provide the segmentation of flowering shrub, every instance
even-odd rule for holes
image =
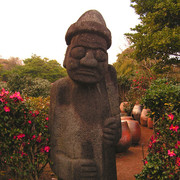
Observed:
[[[7,171],[13,177],[19,179],[38,179],[43,171],[44,168],[49,161],[48,157],[48,153],[50,149],[49,144],[48,121],[48,107],[46,106],[48,102],[46,103],[45,107],[41,106],[37,109],[32,99],[27,100],[21,97],[21,94],[18,92],[11,94],[3,88],[0,92],[0,171]]]
[[[150,87],[147,91],[143,99],[143,101],[146,107],[151,109],[150,117],[155,119],[154,128],[154,135],[151,137],[148,150],[148,154],[144,161],[144,167],[141,173],[135,175],[136,179],[140,180],[149,179],[169,179],[178,180],[180,176],[180,103],[180,93],[179,91],[180,87],[170,82],[168,82],[164,79],[160,79],[155,81]]]
[[[132,81],[132,83],[129,91],[128,92],[127,96],[127,100],[132,102],[134,105],[136,101],[141,101],[142,96],[146,93],[146,91],[149,87],[152,82],[154,81],[154,77],[149,77],[146,75],[144,75],[138,72],[136,72],[136,76],[135,77]]]

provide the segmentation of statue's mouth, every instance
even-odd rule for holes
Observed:
[[[92,76],[96,77],[94,76],[96,76],[96,72],[92,70],[86,69],[77,69],[79,70],[75,73],[78,75]]]

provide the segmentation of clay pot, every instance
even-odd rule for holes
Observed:
[[[121,120],[133,120],[133,117],[131,116],[121,116]]]
[[[132,138],[132,143],[133,145],[137,145],[139,143],[141,136],[141,129],[138,121],[132,120],[122,120],[122,122],[125,121],[128,123],[128,126],[130,130]]]
[[[122,136],[117,145],[116,146],[116,151],[117,153],[124,152],[128,150],[132,143],[132,139],[129,127],[128,128],[128,124],[127,121],[123,121],[122,123],[121,121],[122,131]]]
[[[122,102],[120,105],[120,112],[122,113],[126,113],[125,110],[125,109],[124,105],[129,103],[127,102]]]
[[[147,122],[149,117],[148,116],[149,111],[150,113],[150,109],[143,109],[141,113],[140,120],[140,124],[143,126],[147,126]]]
[[[153,120],[150,118],[148,118],[147,124],[148,128],[153,129]]]
[[[139,122],[140,122],[140,118],[142,110],[142,105],[140,104],[135,104],[132,110],[132,114],[133,118]]]

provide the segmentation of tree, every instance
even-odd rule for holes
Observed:
[[[53,82],[62,77],[66,76],[66,70],[62,67],[61,66],[56,60],[50,60],[47,58],[42,59],[41,57],[36,55],[32,55],[31,58],[28,58],[23,61],[25,65],[16,67],[13,71],[13,73],[18,73],[21,77],[25,76],[29,76],[33,78],[39,78],[46,79],[51,82]]]
[[[143,96],[142,95],[142,91],[144,93],[144,89],[146,89],[149,85],[150,81],[155,78],[154,71],[153,73],[152,68],[154,65],[154,61],[152,60],[143,61],[139,62],[131,56],[134,51],[135,50],[132,48],[127,48],[121,53],[117,55],[117,60],[113,65],[115,68],[117,72],[118,85],[119,87],[120,101],[130,100],[134,102],[139,99],[138,98],[138,97],[133,95],[138,93],[139,97]],[[141,88],[142,90],[141,92],[140,90]]]
[[[0,80],[6,81],[7,79],[8,73],[17,66],[18,66],[22,65],[22,61],[17,57],[11,57],[8,59],[0,59]]]
[[[167,64],[175,64],[179,63],[180,49],[180,35],[179,37],[180,31],[180,19],[179,21],[180,13],[179,9],[180,7],[180,3],[176,0],[131,0],[132,4],[131,5],[135,10],[140,17],[141,23],[136,26],[137,27],[130,29],[136,32],[134,33],[126,33],[127,38],[132,42],[132,47],[134,47],[134,58],[140,61],[144,59],[147,60],[148,58],[156,60],[160,60],[161,68]]]

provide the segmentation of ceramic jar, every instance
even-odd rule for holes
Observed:
[[[153,120],[150,118],[148,118],[147,124],[148,128],[153,129]]]
[[[121,122],[122,130],[122,136],[117,145],[116,146],[116,152],[119,153],[124,152],[128,150],[132,143],[132,135],[131,137],[130,129],[129,129],[127,121],[123,121]]]
[[[148,116],[149,111],[150,113],[150,109],[146,109],[144,108],[141,113],[140,120],[140,124],[143,126],[147,126],[147,122],[149,117]]]
[[[131,116],[121,116],[121,120],[133,120],[133,117]]]
[[[120,105],[120,111],[122,114],[126,114],[124,105],[128,105],[128,102],[122,102]]]
[[[132,110],[132,114],[133,118],[139,122],[140,122],[140,118],[142,110],[142,105],[140,104],[135,104]]]
[[[133,145],[137,145],[139,143],[141,136],[141,130],[139,122],[135,120],[130,120],[126,119],[128,120],[122,120],[122,122],[125,121],[128,123],[128,126],[130,130],[132,138],[132,143]]]

